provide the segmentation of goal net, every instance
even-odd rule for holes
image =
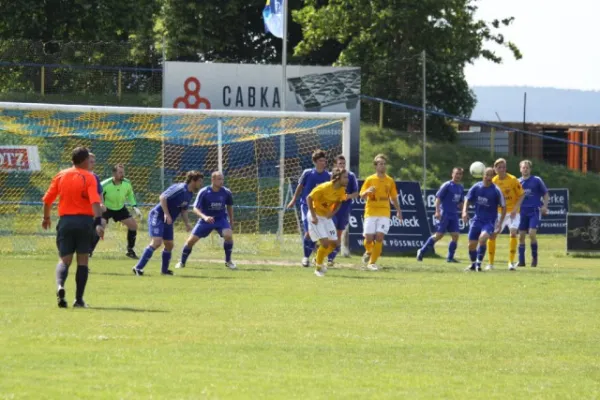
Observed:
[[[139,253],[148,243],[146,216],[150,208],[157,204],[161,192],[171,184],[183,181],[187,170],[199,170],[205,174],[205,184],[210,184],[210,173],[218,169],[224,173],[226,186],[232,190],[234,197],[234,252],[258,259],[287,254],[301,254],[298,209],[285,209],[303,169],[312,167],[311,154],[318,148],[327,152],[330,167],[336,155],[344,154],[349,161],[349,113],[268,112],[170,109],[12,103],[0,103],[0,253],[52,253],[56,252],[54,231],[44,231],[41,227],[41,199],[55,173],[71,165],[70,154],[73,148],[80,145],[88,147],[96,156],[95,172],[103,179],[111,178],[113,165],[121,163],[125,165],[125,175],[132,183],[138,204],[144,215],[139,221],[137,248]],[[100,243],[94,254],[103,257],[122,257],[126,247],[126,228],[111,221],[108,226],[105,240]],[[218,235],[203,240],[195,254],[222,256],[222,249]],[[181,248],[188,234],[181,220],[176,222],[175,252]],[[53,228],[58,216],[53,211]],[[191,223],[195,222],[194,215],[190,213]]]

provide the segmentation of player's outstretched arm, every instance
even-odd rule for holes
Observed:
[[[465,199],[464,203],[463,201],[462,213],[462,217],[463,221],[465,224],[468,223],[468,212],[469,200]]]
[[[292,208],[294,207],[297,200],[302,192],[302,191],[304,187],[302,184],[298,184],[293,196],[290,202],[288,203],[287,208]]]
[[[142,218],[142,214],[138,207],[137,206],[137,201],[131,183],[129,183],[129,189],[127,197],[129,203],[132,207],[135,213],[138,218]]]

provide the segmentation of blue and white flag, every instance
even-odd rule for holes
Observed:
[[[270,33],[279,38],[283,38],[283,0],[267,0],[265,8],[263,10],[263,16],[265,27],[265,32]]]

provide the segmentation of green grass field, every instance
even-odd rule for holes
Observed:
[[[131,274],[131,259],[94,257],[86,297],[91,309],[58,309],[55,302],[54,270],[55,256],[3,256],[1,266],[3,289],[0,293],[0,399],[79,398],[91,399],[300,398],[396,398],[591,399],[600,397],[600,349],[598,345],[600,268],[597,259],[565,256],[563,237],[543,237],[540,243],[540,268],[526,268],[511,273],[505,269],[481,273],[463,273],[464,264],[447,264],[440,258],[426,258],[422,264],[411,258],[383,258],[381,272],[361,271],[358,257],[340,259],[340,266],[330,270],[325,278],[316,278],[310,270],[297,266],[301,249],[282,260],[237,257],[239,271],[229,271],[219,262],[206,262],[198,249],[188,267],[167,278],[158,274],[160,254],[155,255],[142,278]],[[497,266],[505,265],[508,237],[502,236],[498,243]],[[74,289],[74,269],[66,285],[70,306]],[[466,260],[464,239],[456,257]],[[440,242],[437,253],[445,253],[446,243]]]

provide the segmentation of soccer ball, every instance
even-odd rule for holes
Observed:
[[[485,171],[486,166],[481,162],[480,161],[476,161],[471,164],[470,169],[470,174],[475,178],[482,178]]]

